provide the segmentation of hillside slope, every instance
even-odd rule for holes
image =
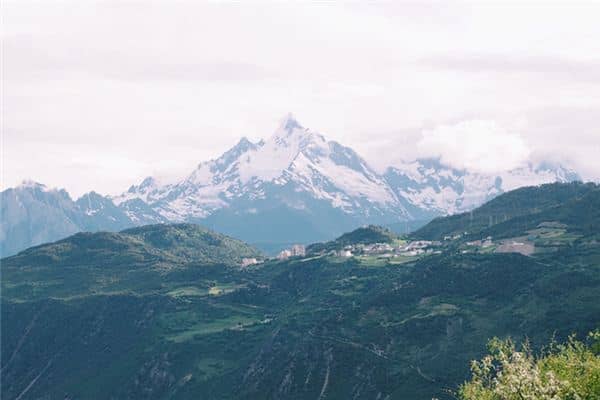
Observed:
[[[453,389],[467,377],[469,360],[480,356],[486,342],[491,336],[529,338],[534,345],[546,342],[553,334],[562,339],[572,332],[586,333],[600,324],[598,251],[589,256],[561,254],[560,263],[548,259],[536,260],[516,254],[435,256],[401,266],[368,267],[354,260],[317,259],[268,264],[261,268],[245,272],[213,267],[147,271],[139,280],[107,284],[105,275],[86,291],[75,289],[84,279],[72,279],[70,292],[56,282],[66,277],[55,269],[44,274],[10,275],[3,283],[2,327],[3,397],[14,398],[27,389],[27,398],[66,396],[71,398],[230,399],[313,399],[325,392],[330,399],[364,399],[405,396],[414,400],[447,399],[446,389]],[[29,292],[14,287],[28,278]]]
[[[469,212],[435,219],[412,234],[413,237],[434,240],[442,240],[445,236],[464,235],[475,237],[490,234],[512,234],[524,232],[528,229],[532,229],[542,222],[553,221],[568,223],[575,229],[580,229],[593,221],[598,222],[598,195],[600,191],[600,186],[590,183],[573,182],[566,184],[557,183],[538,186],[520,188],[499,196],[485,204]]]
[[[259,255],[258,251],[240,241],[193,224],[158,224],[127,229],[117,233],[109,232],[82,232],[58,241],[30,248],[10,257],[3,259],[4,268],[22,265],[31,265],[42,264],[46,266],[56,265],[67,266],[90,267],[104,265],[111,268],[126,267],[137,265],[157,265],[161,263],[183,264],[193,262],[199,264],[215,264],[234,265],[239,263],[243,257],[254,257]]]
[[[566,244],[528,256],[514,253],[462,253],[451,242],[439,253],[401,260],[358,257],[312,256],[265,263],[245,269],[224,267],[221,256],[227,253],[234,262],[254,251],[235,241],[231,242],[190,226],[150,226],[114,234],[76,235],[68,240],[37,247],[2,261],[1,356],[2,398],[189,399],[339,399],[408,398],[417,400],[452,399],[452,391],[467,378],[469,361],[481,357],[489,337],[529,338],[535,348],[555,336],[560,340],[572,333],[584,334],[600,325],[600,249],[597,225],[586,224],[585,214],[594,218],[600,205],[596,189],[584,185],[553,189],[555,200],[531,200],[521,193],[515,198],[524,200],[524,212],[514,200],[511,220],[547,212],[578,234]],[[380,228],[367,227],[343,236],[343,243],[396,239]],[[550,212],[557,205],[569,205],[564,213]]]
[[[391,243],[398,238],[397,234],[384,227],[371,225],[359,228],[347,233],[346,233],[331,241],[322,243],[316,243],[309,245],[306,249],[308,253],[314,253],[325,252],[335,250],[340,250],[348,245],[360,244]]]
[[[168,225],[160,224],[131,229],[116,233],[109,232],[79,233],[59,241],[30,248],[14,256],[2,259],[1,264],[3,280],[3,296],[14,299],[29,298],[42,299],[48,297],[66,298],[76,296],[84,296],[91,293],[98,295],[143,292],[162,286],[160,275],[192,267],[219,266],[239,266],[244,257],[261,257],[258,251],[242,242],[191,224],[180,224]]]

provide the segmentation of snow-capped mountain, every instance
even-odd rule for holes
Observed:
[[[195,222],[267,249],[296,242],[312,242],[329,239],[364,224],[382,224],[407,229],[436,216],[468,211],[503,192],[522,186],[578,180],[577,174],[561,166],[547,163],[525,165],[516,169],[495,174],[485,174],[452,168],[432,159],[423,159],[395,164],[379,175],[355,151],[302,126],[293,116],[287,115],[270,138],[254,143],[244,137],[232,148],[216,159],[200,163],[191,173],[175,183],[163,183],[150,176],[120,195],[110,198],[91,192],[74,202],[64,190],[52,190],[32,182],[2,192],[2,227],[0,239],[3,255],[8,255],[32,245],[58,239],[81,230],[116,230],[131,226],[167,222]]]
[[[243,234],[240,228],[231,229],[224,226],[224,222],[234,218],[258,224],[273,213],[287,213],[296,215],[296,229],[285,228],[287,237],[291,240],[307,240],[311,237],[324,237],[330,234],[320,233],[322,225],[340,226],[340,233],[346,227],[372,222],[382,223],[391,220],[403,220],[411,218],[383,177],[379,175],[359,156],[351,149],[329,140],[318,133],[302,126],[289,114],[269,139],[254,143],[244,138],[236,145],[217,159],[201,163],[189,176],[177,183],[161,185],[154,178],[146,178],[140,185],[131,187],[128,191],[112,199],[115,203],[121,205],[136,199],[144,201],[163,218],[172,221],[202,221],[233,234]],[[256,228],[252,227],[254,237],[256,238]],[[303,223],[298,224],[298,218],[303,219]]]
[[[441,164],[438,160],[430,159],[425,159],[405,163],[401,163],[386,170],[383,176],[399,198],[407,203],[406,207],[416,216],[430,217],[437,215],[453,214],[468,211],[480,205],[502,193],[519,187],[537,185],[554,182],[567,182],[581,179],[576,173],[560,165],[553,165],[549,163],[543,163],[536,165],[529,163],[518,168],[493,174],[485,174],[452,168]]]
[[[577,174],[560,166],[528,164],[516,169],[496,174],[474,173],[445,166],[435,159],[422,159],[391,166],[381,175],[377,174],[355,151],[302,126],[289,114],[269,139],[254,144],[245,138],[217,159],[201,163],[189,176],[177,183],[162,185],[151,176],[114,199],[115,203],[122,206],[135,199],[143,201],[162,218],[171,221],[204,220],[223,209],[235,210],[236,214],[256,214],[259,210],[251,204],[263,201],[276,202],[293,209],[310,211],[304,198],[322,202],[346,215],[371,222],[378,218],[388,218],[393,222],[467,211],[504,192],[519,187],[557,181],[568,181],[578,179]],[[241,202],[249,206],[245,209],[237,206]]]

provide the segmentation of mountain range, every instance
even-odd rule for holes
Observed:
[[[50,189],[41,184],[30,182],[1,192],[2,226],[0,232],[1,254],[6,256],[33,245],[55,240],[79,231],[118,230],[128,227],[156,223],[183,222],[198,223],[249,242],[269,252],[295,242],[306,243],[330,239],[344,232],[366,224],[384,224],[402,230],[409,230],[437,216],[467,211],[504,192],[523,186],[578,180],[577,173],[560,165],[551,163],[529,164],[497,174],[485,174],[449,167],[434,159],[420,159],[410,162],[401,162],[389,167],[382,173],[378,172],[353,150],[303,126],[290,114],[285,117],[270,138],[254,143],[245,138],[218,158],[200,163],[189,175],[174,183],[162,183],[156,178],[148,177],[122,194],[110,197],[91,192],[76,200],[71,199],[66,191]]]

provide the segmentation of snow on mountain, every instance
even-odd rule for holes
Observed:
[[[524,166],[499,174],[502,181],[502,187],[504,191],[509,191],[520,187],[538,185],[546,183],[559,182],[567,182],[581,179],[576,172],[559,164],[543,162],[538,164],[528,163]]]
[[[384,175],[387,181],[400,199],[404,199],[412,206],[421,212],[433,214],[452,214],[471,210],[500,194],[520,187],[537,185],[554,182],[567,182],[580,179],[576,173],[559,165],[554,165],[547,163],[536,165],[529,163],[518,168],[493,174],[485,174],[457,169],[442,165],[439,161],[432,159],[426,159],[402,163],[387,169]]]
[[[154,177],[147,177],[138,185],[133,185],[125,192],[118,196],[112,198],[113,202],[117,205],[133,199],[139,199],[146,203],[151,203],[160,198],[169,187],[169,185],[161,185]]]
[[[518,187],[558,181],[570,181],[578,178],[576,174],[558,165],[544,164],[536,165],[528,164],[516,169],[495,174],[485,174],[448,167],[433,159],[421,159],[409,162],[402,162],[390,167],[380,176],[353,150],[336,142],[327,140],[323,135],[302,126],[290,113],[283,119],[271,138],[254,143],[245,138],[217,159],[201,163],[189,176],[174,184],[163,184],[150,177],[112,200],[123,207],[133,199],[142,200],[160,218],[170,221],[203,220],[222,210],[234,213],[257,213],[261,207],[280,205],[298,210],[311,211],[307,202],[316,200],[360,221],[371,222],[376,219],[394,222],[415,219],[426,219],[437,215],[450,214],[470,210],[501,193]],[[135,213],[129,210],[132,219],[136,219]]]
[[[267,193],[274,198],[278,197],[277,188],[292,186],[294,191],[309,194],[312,198],[324,201],[348,214],[359,215],[394,215],[405,219],[409,217],[384,179],[371,169],[364,160],[351,149],[327,139],[318,133],[301,126],[291,114],[283,119],[275,133],[267,140],[253,143],[244,138],[235,146],[217,159],[202,163],[186,178],[176,184],[160,186],[151,178],[147,178],[138,186],[132,186],[128,191],[113,199],[117,205],[136,197],[145,202],[166,219],[178,221],[206,218],[217,210],[231,206],[232,202],[242,199],[257,201],[267,199]],[[290,206],[302,208],[301,202]]]

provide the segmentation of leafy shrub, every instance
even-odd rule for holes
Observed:
[[[459,388],[458,398],[464,400],[600,400],[600,330],[590,334],[586,343],[579,341],[572,337],[564,344],[553,343],[538,356],[533,353],[528,343],[523,344],[519,350],[511,340],[492,339],[489,343],[489,354],[479,361],[473,361],[471,366],[472,378]]]

